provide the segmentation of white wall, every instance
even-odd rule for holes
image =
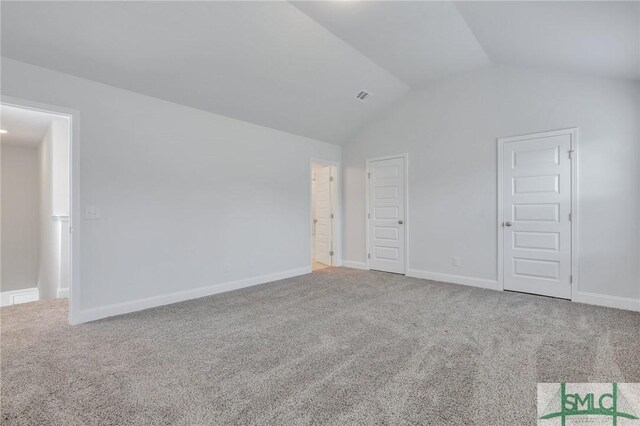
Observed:
[[[56,296],[59,298],[63,298],[68,297],[69,292],[70,276],[70,240],[69,221],[68,217],[59,217],[57,220],[57,228],[58,232],[57,236],[59,243],[59,257],[58,262],[59,268],[57,280],[58,280],[58,285],[56,291]]]
[[[38,287],[41,299],[50,299],[56,297],[59,257],[58,252],[56,224],[53,220],[53,146],[53,125],[51,125],[45,135],[38,148],[39,164],[39,185],[40,203],[39,224],[40,228],[39,265]]]
[[[69,145],[70,124],[68,118],[61,118],[52,120],[52,151],[51,156],[52,168],[51,172],[52,198],[52,215],[60,217],[68,217],[70,202],[69,181],[70,177],[69,172]]]
[[[365,159],[374,157],[409,152],[409,268],[418,271],[479,279],[480,286],[497,279],[497,193],[496,138],[570,127],[579,127],[579,215],[580,291],[638,300],[640,296],[640,274],[638,268],[640,257],[640,138],[639,119],[640,85],[636,83],[499,67],[489,67],[433,84],[409,96],[355,137],[343,149],[345,214],[344,261],[365,262]],[[452,266],[452,256],[459,256],[462,262],[458,268]]]
[[[1,193],[0,211],[1,225],[1,266],[0,291],[9,291],[36,287],[38,282],[39,256],[38,248],[39,240],[39,177],[38,152],[36,148],[11,145],[3,143],[0,148],[1,165],[0,169]]]
[[[80,110],[80,157],[81,206],[98,206],[103,219],[80,221],[80,268],[79,321],[180,299],[173,294],[260,276],[301,270],[309,266],[310,253],[309,216],[309,158],[316,157],[339,161],[341,149],[337,146],[186,107],[8,59],[2,58],[2,89],[4,95]],[[224,263],[230,264],[230,272],[224,272]]]
[[[41,218],[42,224],[41,233],[43,241],[41,248],[40,292],[42,298],[68,297],[70,262],[69,229],[70,185],[69,151],[70,141],[70,123],[68,118],[64,117],[52,118],[51,126],[40,147],[42,155],[41,184],[42,197],[41,204]]]

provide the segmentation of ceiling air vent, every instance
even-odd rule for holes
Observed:
[[[361,91],[354,97],[358,100],[362,102],[366,102],[369,98],[372,95],[368,92],[364,91]]]

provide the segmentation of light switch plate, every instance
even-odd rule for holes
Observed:
[[[99,208],[95,206],[86,206],[84,209],[84,218],[87,220],[97,220],[101,218],[101,213]]]

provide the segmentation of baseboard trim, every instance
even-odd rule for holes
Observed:
[[[498,290],[498,284],[496,280],[482,279],[478,278],[437,273],[413,269],[408,269],[406,276],[425,279],[436,281],[465,285],[494,290]],[[600,306],[640,312],[640,300],[636,299],[619,297],[593,293],[579,291],[577,295],[571,300],[574,302]]]
[[[148,309],[203,297],[284,279],[311,273],[311,266],[306,266],[301,268],[228,282],[205,287],[177,292],[161,295],[115,304],[89,309],[81,310],[74,320],[73,324],[79,324],[109,317]]]
[[[613,296],[587,292],[579,291],[571,300],[575,302],[607,307],[640,312],[640,299],[636,299]]]
[[[487,289],[498,290],[498,285],[497,280],[484,279],[472,277],[438,273],[414,269],[408,269],[406,275],[410,277],[419,278],[435,281],[442,282],[465,285]]]
[[[25,303],[39,300],[39,291],[37,287],[23,289],[8,291],[0,292],[0,307],[8,306],[16,304]]]
[[[353,261],[343,260],[342,265],[344,267],[363,270],[368,270],[367,264],[363,262],[359,262]]]

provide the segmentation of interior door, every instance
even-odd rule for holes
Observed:
[[[315,210],[314,214],[315,230],[314,250],[315,260],[321,263],[328,265],[332,265],[332,218],[333,214],[332,210],[331,171],[331,166],[326,166],[321,168],[316,172],[315,191]]]
[[[572,133],[547,136],[534,135],[505,143],[503,153],[503,243],[504,289],[569,299],[571,298],[571,163]]]
[[[369,243],[369,269],[404,274],[405,270],[405,188],[405,157],[369,161],[369,207],[368,211]]]

